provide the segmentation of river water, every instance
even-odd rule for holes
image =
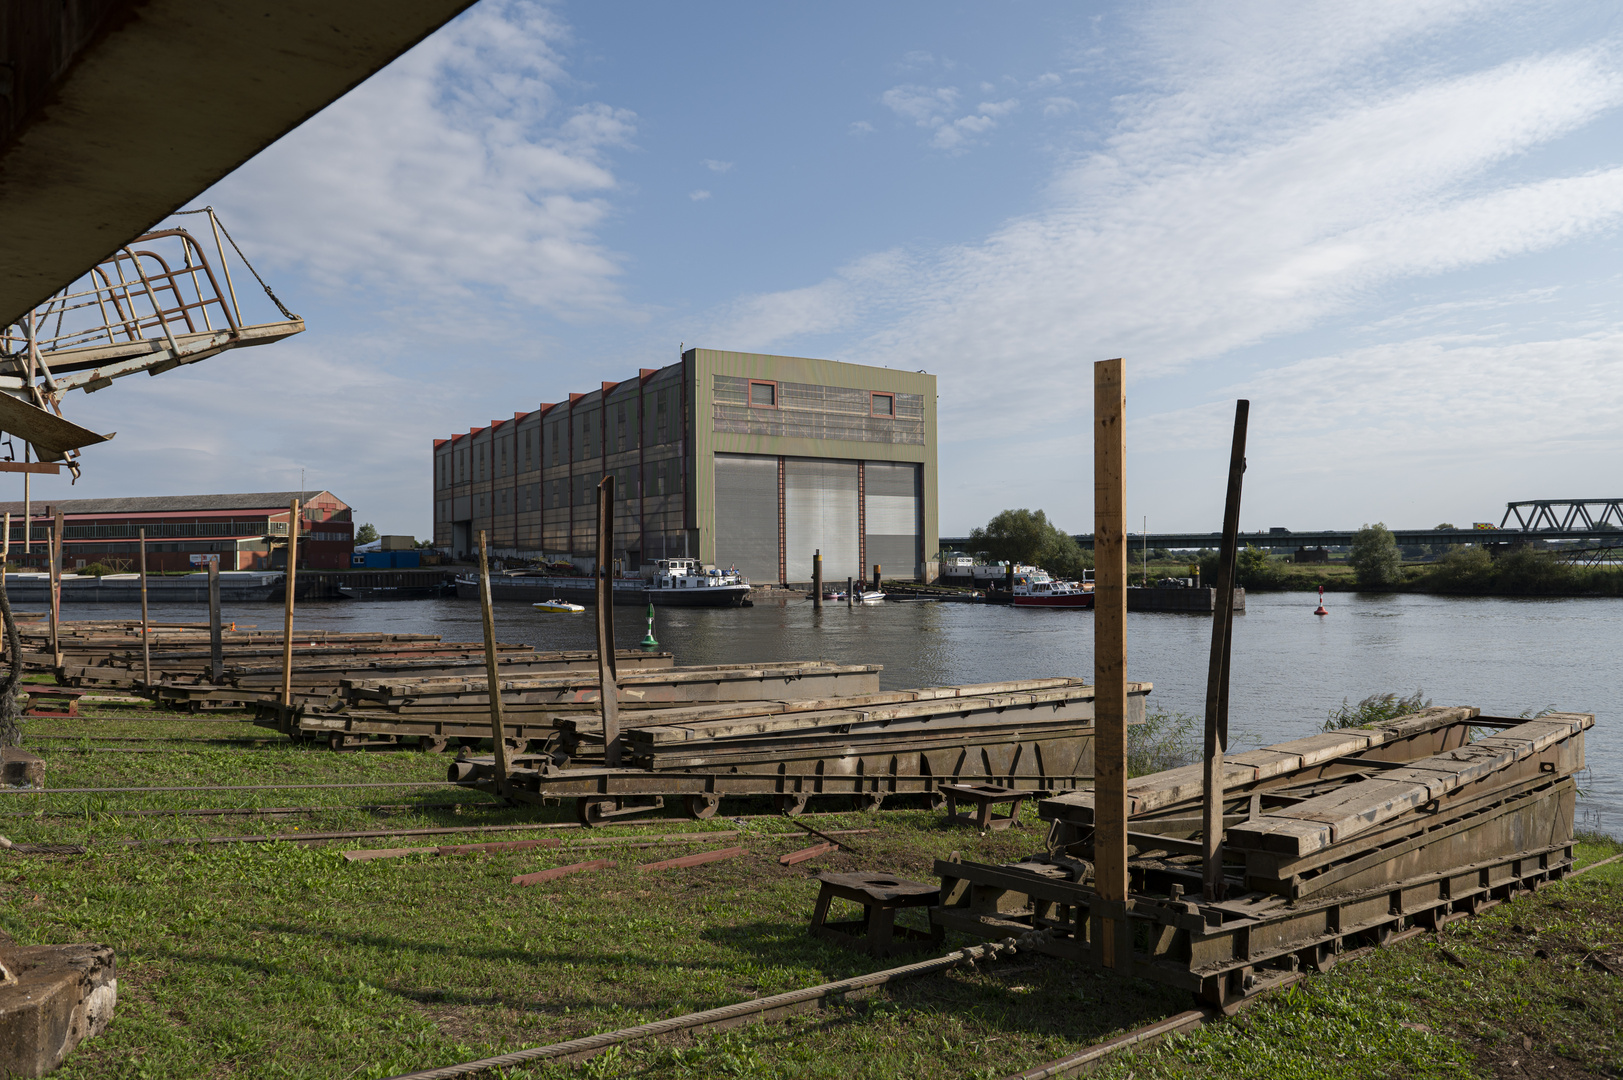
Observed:
[[[1514,716],[1550,707],[1596,714],[1597,725],[1587,737],[1588,774],[1581,779],[1580,825],[1623,836],[1623,740],[1610,732],[1623,718],[1623,599],[1519,599],[1333,594],[1328,617],[1315,617],[1316,594],[1252,593],[1234,631],[1229,722],[1239,750],[1318,731],[1330,709],[1373,693],[1422,691],[1437,704],[1477,705],[1486,714]],[[883,664],[882,684],[888,689],[1059,675],[1093,676],[1092,614],[967,604],[895,603],[815,610],[809,602],[788,600],[739,609],[658,609],[654,634],[686,665],[804,659]],[[1154,683],[1151,708],[1202,716],[1211,631],[1209,616],[1128,613],[1128,678]],[[438,633],[448,640],[480,641],[482,633],[477,603],[449,600],[309,603],[298,609],[297,628]],[[545,615],[517,602],[496,606],[498,638],[546,649],[592,648],[593,615]],[[279,604],[230,604],[225,616],[266,629],[280,628],[283,613]],[[636,646],[648,627],[640,609],[617,607],[616,639],[624,647]],[[64,613],[70,619],[138,617],[138,609],[125,605],[70,605]],[[154,620],[195,621],[203,614],[197,606],[153,608]]]

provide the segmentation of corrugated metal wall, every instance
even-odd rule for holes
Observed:
[[[788,581],[810,581],[815,550],[822,550],[824,580],[829,582],[862,576],[859,547],[857,462],[851,461],[787,458],[784,463],[785,559]]]
[[[866,559],[871,571],[871,564],[880,564],[886,577],[912,577],[922,556],[920,549],[920,523],[919,464],[870,462],[865,463],[864,486],[864,522],[866,530]]]
[[[774,457],[717,454],[715,461],[716,512],[716,565],[724,567],[737,566],[752,582],[775,582],[779,579],[778,459]]]

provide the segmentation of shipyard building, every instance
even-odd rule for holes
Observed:
[[[300,500],[299,567],[310,569],[348,569],[355,542],[351,507],[328,490],[282,492],[89,499],[39,499],[27,507],[32,527],[24,526],[25,503],[0,501],[0,511],[11,515],[8,562],[35,570],[48,564],[48,543],[55,511],[63,513],[63,566],[67,571],[97,563],[125,571],[136,568],[141,534],[145,530],[148,569],[156,573],[194,570],[208,561],[218,561],[222,570],[285,570],[290,501]]]
[[[607,473],[615,475],[614,559],[630,571],[661,557],[685,556],[723,567],[736,566],[755,583],[810,581],[814,552],[821,550],[826,581],[861,578],[879,563],[886,577],[930,580],[937,546],[936,395],[934,375],[816,359],[690,348],[677,363],[534,408],[434,443],[434,544],[460,558],[476,555],[479,530],[495,554],[535,559],[590,559],[596,551],[596,486]]]

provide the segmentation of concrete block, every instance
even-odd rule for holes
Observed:
[[[0,938],[0,1007],[0,1077],[41,1078],[56,1070],[79,1043],[102,1032],[112,1018],[117,999],[115,958],[112,947],[93,944],[18,947]]]

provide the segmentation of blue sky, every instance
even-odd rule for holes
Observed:
[[[1040,507],[1076,531],[1091,529],[1090,362],[1120,354],[1129,369],[1129,513],[1155,530],[1218,528],[1233,398],[1253,400],[1244,529],[1497,521],[1508,499],[1613,495],[1623,421],[1623,323],[1616,314],[1623,193],[1623,22],[1610,5],[1466,2],[1081,5],[1037,2],[780,5],[547,4],[486,0],[205,194],[308,331],[300,337],[68,402],[69,416],[120,437],[90,454],[77,495],[264,489],[330,487],[386,532],[429,532],[431,440],[677,358],[679,345],[774,351],[933,371],[940,382],[942,532],[955,535],[1008,506]]]

